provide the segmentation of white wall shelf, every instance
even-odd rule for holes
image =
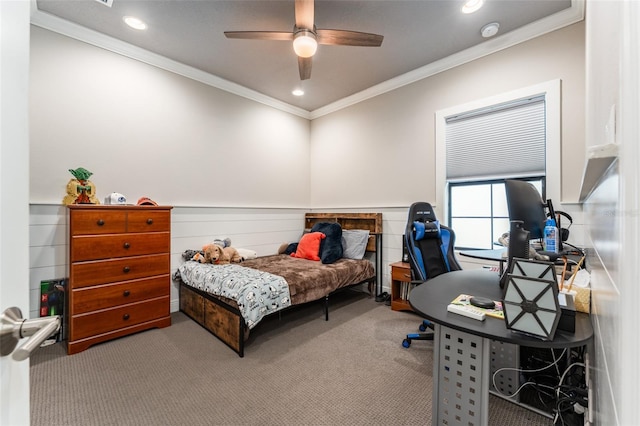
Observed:
[[[618,144],[612,143],[588,147],[587,154],[587,160],[583,174],[582,183],[579,200],[580,202],[584,202],[600,181],[602,177],[618,158]]]

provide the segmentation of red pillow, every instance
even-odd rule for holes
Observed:
[[[301,258],[317,261],[320,261],[319,253],[321,240],[326,238],[325,234],[318,232],[312,232],[303,235],[299,242],[297,247],[296,252],[291,254],[292,257]]]

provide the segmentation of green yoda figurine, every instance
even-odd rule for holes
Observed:
[[[84,168],[80,167],[75,169],[69,169],[69,172],[75,177],[69,181],[67,185],[67,194],[63,200],[63,204],[67,205],[72,204],[100,204],[100,203],[96,196],[95,185],[88,179],[93,173]]]

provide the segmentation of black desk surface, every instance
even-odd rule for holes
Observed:
[[[546,341],[507,329],[503,320],[487,316],[484,321],[480,321],[447,311],[447,305],[460,294],[465,294],[498,300],[502,300],[502,291],[499,286],[499,277],[497,273],[482,269],[455,271],[440,275],[418,286],[411,291],[409,298],[410,304],[415,311],[431,321],[453,329],[496,340],[531,347],[554,348],[577,347],[585,344],[593,337],[593,329],[589,315],[577,311],[575,333],[570,333],[557,329],[553,341]]]
[[[480,250],[471,250],[459,251],[460,255],[468,257],[480,259],[485,260],[503,262],[507,262],[507,258],[505,254],[507,250],[506,246],[501,248],[496,249],[488,250],[490,249]]]

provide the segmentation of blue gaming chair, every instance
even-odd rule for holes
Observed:
[[[405,232],[405,240],[412,277],[412,284],[420,284],[444,273],[462,269],[457,260],[454,252],[455,234],[452,229],[439,223],[431,205],[426,202],[417,202],[412,204],[409,210],[408,219]],[[431,323],[425,319],[419,327],[420,333],[409,333],[403,341],[403,347],[408,348],[413,340],[433,340],[433,333],[426,330],[433,327]]]

